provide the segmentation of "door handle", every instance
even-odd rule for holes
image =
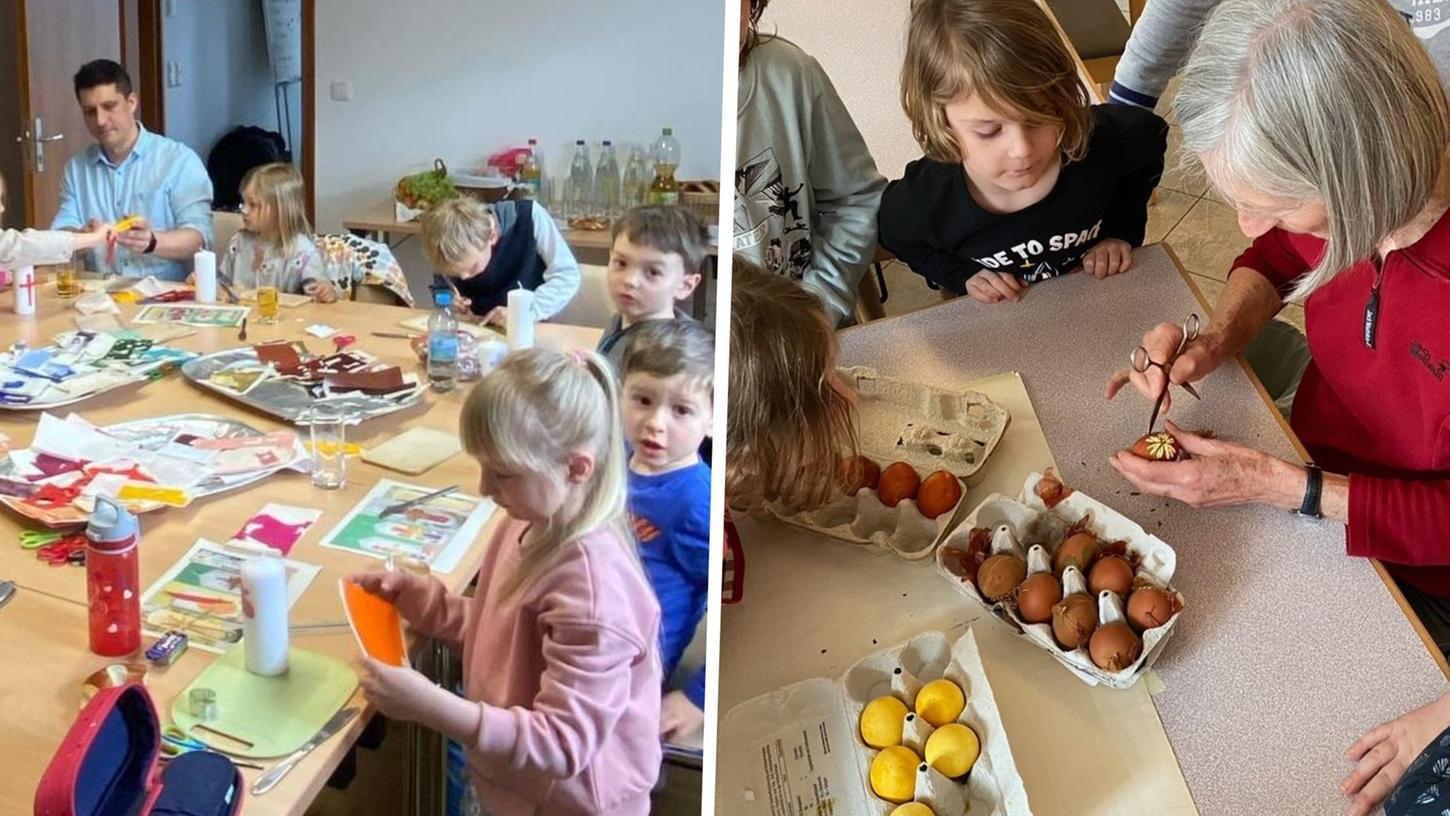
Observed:
[[[44,172],[45,165],[44,144],[56,142],[64,139],[64,133],[59,133],[48,136],[44,136],[44,128],[43,119],[36,117],[34,121],[34,131],[26,130],[16,141],[21,142],[28,141],[32,143],[32,148],[36,173]]]

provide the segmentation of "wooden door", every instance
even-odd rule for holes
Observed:
[[[73,76],[82,64],[96,58],[121,59],[121,15],[118,0],[18,0],[21,77],[21,123],[18,129],[24,141],[25,187],[32,226],[47,227],[57,211],[61,173],[69,158],[94,143],[87,131],[73,88]]]

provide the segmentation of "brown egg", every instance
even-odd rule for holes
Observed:
[[[1060,576],[1068,565],[1073,565],[1086,574],[1097,556],[1100,545],[1098,538],[1091,533],[1083,531],[1069,536],[1058,549],[1053,558],[1053,571]]]
[[[1010,553],[1000,553],[989,557],[977,571],[977,585],[981,594],[989,601],[996,602],[1008,596],[1026,577],[1026,564],[1024,560]]]
[[[1093,634],[1090,642],[1089,651],[1094,664],[1103,669],[1114,672],[1122,671],[1135,662],[1142,653],[1142,643],[1139,637],[1126,623],[1116,622],[1099,627]]]
[[[930,474],[921,482],[916,498],[918,510],[927,518],[934,519],[951,510],[956,506],[962,495],[961,481],[953,474],[944,470],[939,470]]]
[[[1079,593],[1067,596],[1052,608],[1053,633],[1056,640],[1064,649],[1075,649],[1086,644],[1097,626],[1097,604],[1093,598],[1085,594]]]
[[[840,460],[838,467],[838,479],[844,491],[850,496],[854,496],[863,488],[875,490],[878,486],[881,474],[880,467],[872,460],[862,455],[856,455]]]
[[[1134,591],[1128,600],[1126,614],[1131,624],[1141,632],[1165,624],[1180,608],[1176,596],[1160,588],[1148,586]]]
[[[1052,619],[1053,606],[1062,600],[1062,587],[1058,578],[1049,572],[1041,572],[1028,577],[1016,588],[1015,595],[1019,616],[1027,623],[1046,623]]]
[[[897,462],[890,465],[881,472],[877,490],[879,498],[884,505],[895,508],[901,500],[915,499],[920,485],[920,478],[911,465],[903,462]]]
[[[1177,440],[1166,432],[1149,433],[1137,440],[1130,449],[1131,453],[1140,458],[1152,461],[1177,461],[1183,457],[1183,452]]]
[[[1126,597],[1132,585],[1134,572],[1130,564],[1124,559],[1114,556],[1105,556],[1098,559],[1091,569],[1088,578],[1088,585],[1094,597],[1106,589],[1122,597]]]

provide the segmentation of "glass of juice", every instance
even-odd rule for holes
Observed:
[[[266,325],[276,324],[279,318],[278,273],[276,266],[270,263],[258,267],[256,283],[257,319],[259,323]]]
[[[57,295],[63,298],[72,298],[78,296],[81,292],[77,260],[73,257],[71,260],[54,267],[55,273],[55,279]]]

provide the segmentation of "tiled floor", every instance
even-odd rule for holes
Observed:
[[[1173,249],[1200,290],[1210,302],[1216,302],[1233,261],[1249,242],[1239,229],[1235,211],[1208,192],[1208,184],[1192,157],[1183,155],[1177,124],[1170,124],[1169,150],[1165,158],[1165,173],[1154,203],[1150,206],[1146,243],[1165,242]],[[891,262],[885,269],[889,296],[885,308],[888,315],[901,314],[940,302],[939,294],[927,289],[923,280],[900,262]],[[1303,330],[1303,310],[1299,305],[1288,305],[1278,317]],[[1159,107],[1160,115],[1167,114],[1175,85],[1171,85]]]

